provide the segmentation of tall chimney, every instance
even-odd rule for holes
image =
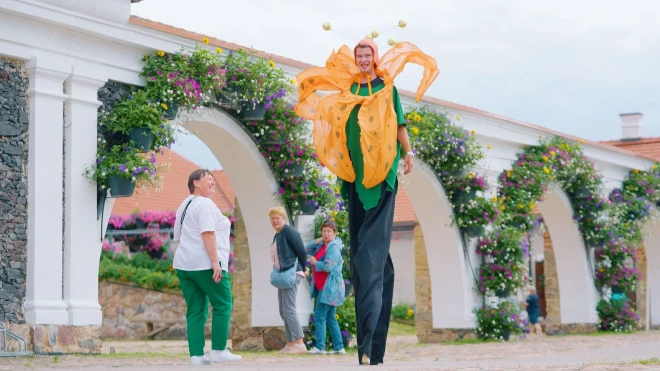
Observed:
[[[622,121],[622,141],[630,141],[637,140],[641,138],[641,131],[642,125],[641,121],[643,117],[643,113],[624,113],[619,115]]]

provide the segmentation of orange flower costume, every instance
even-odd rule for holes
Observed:
[[[397,146],[397,121],[392,101],[394,78],[400,74],[407,63],[418,64],[424,68],[423,77],[416,91],[416,101],[418,102],[439,73],[436,61],[414,45],[406,42],[399,43],[389,50],[379,59],[376,45],[370,38],[359,42],[371,46],[374,51],[374,62],[376,66],[376,74],[383,79],[384,87],[376,93],[365,96],[354,95],[350,89],[354,82],[359,84],[362,76],[355,62],[354,53],[345,45],[340,48],[338,52],[333,51],[326,63],[326,67],[309,68],[298,75],[299,95],[295,112],[300,116],[312,120],[314,124],[313,140],[320,162],[340,178],[348,182],[356,182],[356,175],[347,149],[346,122],[355,105],[361,105],[358,115],[358,123],[361,130],[360,143],[364,164],[364,176],[362,180],[364,187],[371,188],[383,182],[393,165]],[[321,97],[314,93],[318,91],[327,91],[332,93]]]

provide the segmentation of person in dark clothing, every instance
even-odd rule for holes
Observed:
[[[536,334],[541,334],[542,330],[540,324],[538,323],[538,319],[540,315],[540,298],[536,292],[536,288],[530,285],[529,290],[529,294],[526,300],[523,304],[526,308],[529,318],[530,326],[533,326]]]

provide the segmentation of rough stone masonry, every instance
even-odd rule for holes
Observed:
[[[28,125],[29,121],[26,94],[28,83],[27,73],[22,62],[0,57],[0,321],[11,323],[24,323],[23,303],[26,295],[27,231],[27,191]]]

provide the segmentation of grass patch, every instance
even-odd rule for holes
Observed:
[[[643,359],[631,362],[632,364],[651,365],[660,364],[660,358],[656,357],[654,357],[647,359]]]
[[[442,345],[459,345],[474,344],[478,344],[492,342],[500,342],[492,339],[480,339],[476,338],[478,339],[462,339],[454,341],[447,342],[443,342]]]
[[[391,321],[388,333],[388,336],[416,336],[416,331],[415,326],[408,325],[397,322]]]

